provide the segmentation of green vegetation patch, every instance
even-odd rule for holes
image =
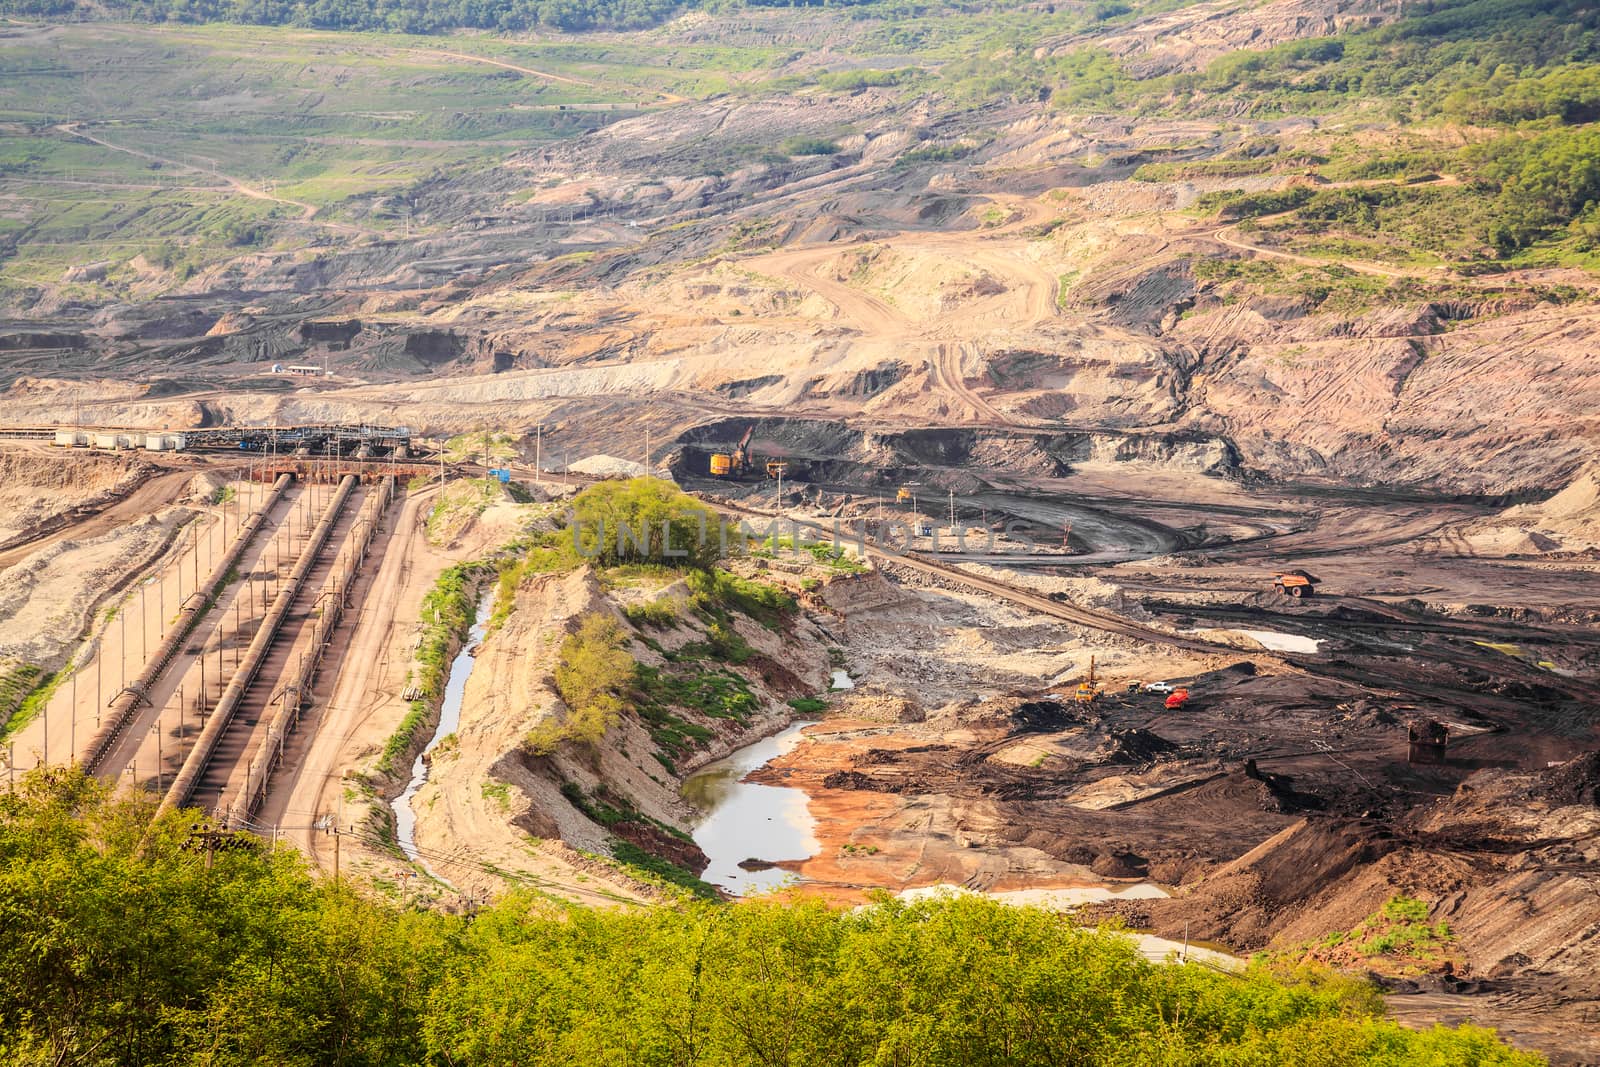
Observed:
[[[573,540],[579,553],[601,567],[646,563],[682,569],[707,568],[728,552],[735,539],[731,528],[715,512],[668,482],[642,476],[630,480],[600,482],[581,491],[572,501]]]
[[[39,665],[22,663],[12,666],[0,675],[0,743],[14,735],[38,715],[55,691],[58,674],[47,674]]]
[[[1234,303],[1253,293],[1298,297],[1306,300],[1308,311],[1355,315],[1378,307],[1482,296],[1460,284],[1405,278],[1391,278],[1353,270],[1338,263],[1338,248],[1328,248],[1329,263],[1317,267],[1266,259],[1196,259],[1192,267],[1196,280],[1215,283],[1224,303]]]
[[[792,136],[780,142],[779,151],[786,156],[822,156],[838,154],[840,148],[835,142],[827,139],[804,136]]]
[[[1126,936],[1077,928],[1072,917],[970,897],[833,909],[823,903],[685,901],[673,907],[589,909],[520,889],[468,916],[413,910],[389,898],[316,879],[294,850],[268,850],[246,836],[205,863],[193,847],[194,811],[154,816],[155,797],[123,793],[62,768],[25,775],[16,794],[0,797],[0,903],[9,924],[0,945],[0,1043],[20,1062],[359,1064],[439,1063],[565,1067],[579,1063],[762,1063],[820,1067],[851,1063],[1033,1065],[1370,1063],[1531,1067],[1541,1058],[1505,1047],[1490,1030],[1472,1027],[1411,1030],[1386,1019],[1370,984],[1311,972],[1280,973],[1258,964],[1237,977],[1199,966],[1150,964]],[[620,847],[620,860],[656,866]]]
[[[1200,160],[1185,162],[1163,162],[1142,164],[1132,175],[1132,180],[1152,183],[1209,178],[1244,177],[1270,173],[1278,166],[1273,159],[1223,159],[1219,160]]]
[[[675,601],[670,597],[663,596],[643,603],[630,605],[624,608],[624,615],[634,627],[649,627],[655,629],[667,629],[676,625],[679,619]]]
[[[1304,944],[1280,956],[1295,959],[1307,958],[1345,968],[1359,968],[1394,975],[1414,975],[1439,971],[1447,965],[1458,968],[1462,963],[1454,932],[1446,920],[1429,922],[1431,906],[1424,900],[1397,895],[1349,931],[1336,931],[1317,941]]]
[[[799,545],[798,551],[803,551],[815,561],[837,572],[849,574],[863,573],[869,569],[863,562],[839,546],[823,542],[805,541]],[[781,536],[772,534],[751,548],[749,553],[753,558],[774,559],[781,555],[793,555],[797,550],[797,539],[793,536]]]
[[[729,625],[728,612],[735,611],[745,614],[769,629],[778,630],[786,618],[797,610],[798,604],[792,596],[772,584],[744,578],[719,569],[688,573],[686,580],[691,595],[690,606],[707,622]]]
[[[614,858],[625,867],[645,875],[647,880],[653,881],[658,880],[689,891],[694,896],[708,900],[720,899],[716,888],[703,881],[692,872],[663,857],[651,853],[631,842],[618,837],[611,837],[608,842]]]
[[[561,720],[549,713],[529,731],[524,743],[534,755],[549,755],[565,744],[597,744],[627,708],[625,697],[633,681],[636,663],[625,648],[626,638],[617,621],[597,611],[582,617],[576,631],[566,637],[561,645],[555,675],[556,688],[568,710]]]
[[[404,762],[414,755],[443,695],[454,650],[465,640],[475,619],[477,583],[490,572],[490,565],[480,562],[463,562],[446,569],[423,599],[420,615],[422,631],[415,655],[417,668],[411,679],[417,692],[399,726],[386,742],[375,769],[379,775],[396,776],[404,770]]]

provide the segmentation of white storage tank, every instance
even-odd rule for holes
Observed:
[[[187,440],[185,435],[181,434],[167,434],[166,437],[167,448],[170,450],[179,451],[186,449],[187,445]]]
[[[165,434],[147,434],[143,440],[143,446],[146,450],[153,451],[165,451],[169,447],[167,443],[168,439]]]

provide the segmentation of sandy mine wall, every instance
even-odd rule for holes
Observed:
[[[417,815],[416,839],[420,848],[448,850],[469,837],[488,862],[515,870],[531,839],[558,839],[581,851],[609,855],[613,838],[625,838],[649,852],[698,871],[704,861],[695,848],[656,824],[685,827],[691,814],[677,793],[682,781],[694,768],[782,727],[793,715],[785,700],[826,689],[829,675],[826,638],[802,615],[775,633],[739,615],[732,626],[754,651],[748,663],[732,668],[747,680],[760,708],[745,725],[678,707],[672,713],[714,735],[691,752],[664,761],[646,721],[628,711],[598,745],[567,744],[550,756],[534,756],[523,745],[530,731],[545,718],[566,714],[552,677],[561,642],[587,614],[611,617],[632,639],[627,650],[646,666],[671,669],[661,651],[705,640],[705,625],[683,610],[681,625],[664,630],[635,631],[589,567],[567,574],[531,576],[517,592],[514,610],[483,642],[465,690],[461,719],[453,740],[434,749],[429,779],[412,803]],[[603,806],[631,813],[610,826],[601,825],[582,809]],[[685,592],[680,582],[658,595],[683,599]]]

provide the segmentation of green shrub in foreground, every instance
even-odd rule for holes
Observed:
[[[74,772],[33,772],[0,804],[0,1062],[26,1064],[474,1065],[662,1064],[906,1065],[1163,1064],[1535,1064],[1480,1029],[1410,1031],[1381,1018],[1372,987],[1344,978],[1277,975],[1259,967],[1238,978],[1198,967],[1151,965],[1121,936],[1077,929],[1063,916],[971,898],[837,910],[820,903],[680,904],[653,908],[594,910],[515,893],[470,918],[413,911],[313,879],[296,853],[255,847],[218,852],[209,870],[201,853],[185,848],[196,814],[184,811],[150,822],[156,803],[148,796],[114,798],[103,785]]]

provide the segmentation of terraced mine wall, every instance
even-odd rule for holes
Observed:
[[[972,466],[1040,477],[1062,477],[1070,474],[1074,463],[1136,460],[1188,471],[1242,478],[1237,452],[1225,437],[1195,432],[1137,432],[1113,429],[936,427],[888,431],[861,429],[823,418],[727,418],[696,426],[680,434],[671,464],[675,475],[707,478],[712,453],[730,453],[746,429],[752,429],[753,476],[759,476],[765,460],[786,460],[789,478],[820,483],[872,487],[895,485],[936,468],[957,472]]]

